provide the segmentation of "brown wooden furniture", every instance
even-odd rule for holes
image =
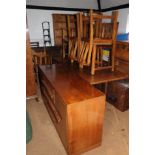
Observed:
[[[129,75],[126,73],[125,73],[118,71],[117,70],[112,72],[111,70],[102,70],[95,73],[97,74],[93,75],[90,75],[89,70],[85,70],[80,72],[79,71],[79,76],[85,80],[90,84],[92,85],[101,84],[105,84],[104,91],[105,95],[107,92],[107,88],[108,82],[110,82],[124,79],[128,79]]]
[[[52,14],[53,19],[53,23],[54,37],[54,45],[60,48],[62,51],[61,56],[62,54],[62,58],[66,58],[64,57],[69,53],[66,53],[66,52],[68,48],[69,37],[68,30],[67,20],[67,16],[69,16],[69,18],[74,19],[74,15],[66,14]],[[72,28],[72,34],[74,34],[76,30],[75,29],[75,25],[73,21],[71,21],[70,28],[71,30]]]
[[[78,76],[78,75],[72,67],[67,67],[63,64],[61,65],[43,66],[39,66],[39,76],[41,88],[42,95],[45,105],[54,124],[56,128],[60,138],[68,154],[69,155],[73,155],[82,153],[100,145],[102,140],[102,133],[104,112],[105,106],[105,95],[90,85],[84,80]]]
[[[107,88],[108,82],[116,81],[126,79],[130,78],[129,77],[129,42],[125,41],[117,41],[116,43],[115,60],[115,71],[113,72],[109,70],[99,71],[93,76],[94,75],[90,75],[89,70],[85,69],[79,73],[80,76],[92,85],[101,84],[105,84],[105,93],[107,92]]]
[[[54,62],[58,63],[62,62],[61,51],[59,47],[57,46],[51,46],[44,48],[45,47],[32,48],[32,53],[36,54],[37,55],[41,55],[43,52],[44,54],[45,48],[46,50],[47,55],[50,57],[51,60],[51,63],[56,63]]]
[[[118,109],[123,112],[123,111],[128,110],[129,106],[129,81],[127,80],[119,80],[121,81],[117,81],[109,82],[107,89],[107,101],[113,105]],[[127,41],[117,41],[116,44],[115,64],[115,70],[121,72],[125,74],[129,74],[129,42]]]
[[[26,97],[28,98],[34,96],[38,97],[36,96],[37,94],[37,89],[35,81],[35,77],[33,68],[32,55],[30,44],[29,33],[28,27],[27,26],[26,33]]]
[[[86,80],[86,81],[92,85],[95,84],[105,83],[107,82],[119,80],[128,78],[129,75],[125,73],[118,71],[117,70],[113,72],[110,70],[104,70],[103,72],[103,70],[96,73],[94,76],[89,74],[89,70],[86,70],[79,72],[79,76]]]
[[[44,64],[51,64],[52,62],[51,63],[51,58],[46,51],[40,52],[38,52],[38,53],[34,51],[32,52],[33,56],[34,65],[38,65],[41,64],[39,65]]]
[[[78,35],[77,37],[77,28],[79,23],[77,22],[79,21],[78,18],[78,14],[73,16],[69,15],[67,15],[67,21],[68,37],[68,56],[73,64],[73,61],[77,59],[77,48],[78,44],[77,39]]]
[[[129,73],[129,42],[127,41],[117,41],[116,43],[116,47],[115,62],[115,69],[122,72],[130,74]]]
[[[107,89],[107,93],[106,97],[108,102],[115,106],[116,108],[123,112],[129,109],[129,81],[127,80],[119,80],[121,81],[117,81],[111,82],[109,83]]]
[[[91,64],[91,74],[94,75],[96,70],[111,69],[113,72],[114,70],[114,66],[115,50],[116,38],[118,23],[117,25],[118,11],[114,11],[111,16],[94,13],[91,9],[88,17],[79,16],[81,17],[79,18],[83,18],[85,19],[80,19],[80,23],[81,22],[89,20],[89,38],[84,42],[85,46],[80,55],[81,55],[80,58],[79,64],[80,62],[80,66],[82,69],[84,65],[86,66],[90,66]],[[107,46],[111,47],[111,61],[110,65],[106,66],[105,67],[103,62],[102,64],[101,51],[102,53],[102,46]],[[110,19],[111,20],[111,24],[105,22],[107,21],[104,20],[109,20]],[[81,32],[86,30],[83,29]]]
[[[88,14],[85,14],[81,12],[79,13],[79,17],[78,21],[79,19],[78,30],[78,54],[79,52],[78,56],[78,60],[80,68],[84,68],[82,67],[87,64],[88,65],[90,64],[91,50],[91,48],[92,44],[89,44],[90,34],[90,20],[88,16]],[[89,51],[89,55],[87,56],[88,51]]]
[[[53,25],[54,37],[54,45],[57,46],[62,46],[62,32],[63,30],[64,39],[68,39],[67,30],[67,25],[66,14],[52,14]]]
[[[43,64],[46,65],[44,64],[48,65],[52,64],[52,57],[50,56],[49,55],[48,51],[46,51],[45,47],[41,47],[43,48],[32,48],[32,52],[33,66],[35,74],[35,79],[37,82],[38,67],[38,65],[41,65]]]

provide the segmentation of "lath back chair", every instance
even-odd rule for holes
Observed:
[[[93,12],[91,9],[90,12],[88,16],[89,18],[89,40],[85,41],[86,48],[83,50],[82,55],[79,62],[80,63],[80,67],[83,68],[83,66],[91,66],[91,74],[94,75],[96,70],[111,69],[113,72],[114,70],[114,61],[115,49],[116,41],[117,27],[118,27],[117,23],[118,13],[117,11],[113,12],[111,16],[107,15],[100,14],[94,13]],[[112,46],[111,47],[111,54],[110,52],[111,61],[108,65],[104,66],[104,64],[102,61],[102,52],[103,46],[108,47]],[[111,21],[111,23],[104,21],[107,20],[110,19]]]
[[[51,58],[45,50],[42,52],[35,52],[33,49],[32,51],[33,61],[35,73],[36,71],[37,73],[37,69],[38,65],[48,65],[52,64],[52,62]]]
[[[41,52],[36,52],[32,47],[32,57],[33,67],[35,75],[36,82],[37,80],[38,66],[39,65],[48,65],[52,64],[52,62],[51,58],[45,50]]]
[[[43,52],[44,53],[41,53],[37,54],[39,53],[34,53],[33,56],[33,60],[35,65],[41,65],[46,64],[44,65],[49,64],[51,63],[51,59],[47,54]]]
[[[89,37],[89,19],[87,15],[84,15],[81,11],[78,16],[79,20],[78,31],[78,61],[80,65],[81,69],[83,66],[82,67],[81,63],[84,57],[85,51],[88,51],[89,47],[88,41]]]
[[[83,66],[90,66],[91,62],[91,56],[93,44],[93,37],[97,36],[99,32],[99,23],[101,23],[101,19],[97,19],[96,22],[92,21],[90,21],[90,14],[84,15],[83,16],[81,12],[79,19],[80,17],[80,31],[78,37],[80,38],[78,39],[79,45],[79,51],[80,51],[78,62],[79,60],[80,68],[83,68]],[[91,23],[93,23],[93,28],[91,31]],[[99,16],[102,13],[98,13]]]
[[[68,38],[68,57],[70,58],[71,62],[75,62],[73,61],[76,60],[77,52],[77,35],[78,15],[70,16],[72,15],[67,15],[67,22],[68,36],[69,40]]]

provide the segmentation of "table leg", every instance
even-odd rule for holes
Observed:
[[[107,94],[107,90],[108,82],[106,82],[105,85],[105,91],[104,89],[105,96]]]

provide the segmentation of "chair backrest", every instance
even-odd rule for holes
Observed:
[[[73,62],[77,54],[77,45],[78,29],[78,14],[74,14],[76,15],[67,15],[67,22],[68,38],[68,56],[71,60]]]
[[[46,51],[42,52],[36,52],[32,50],[33,59],[34,65],[34,66],[38,65],[42,65],[45,64],[43,65],[51,64],[51,59],[49,55],[48,55]]]
[[[67,15],[67,26],[68,34],[68,38],[75,37],[77,37],[77,15]]]
[[[81,12],[79,14],[79,31],[80,29],[79,33],[80,37],[84,39],[88,38],[89,36],[89,26],[90,24],[88,15]]]
[[[90,23],[90,43],[94,42],[93,41],[93,38],[108,39],[112,39],[113,41],[116,40],[116,37],[118,25],[117,21],[118,15],[118,11],[114,11],[113,10],[112,15],[105,15],[100,13],[96,13],[92,11],[94,10],[90,10],[89,15],[90,21],[89,19]]]

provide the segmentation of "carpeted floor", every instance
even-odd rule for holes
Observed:
[[[44,105],[42,100],[40,98],[39,102],[36,102],[36,100],[31,100],[27,101],[27,110],[29,114],[31,120],[33,133],[32,135],[32,139],[26,146],[27,155],[67,155],[65,150],[61,142],[52,122]],[[115,107],[108,103],[106,103],[105,119],[104,123],[102,141],[102,145],[99,147],[87,152],[82,154],[83,155],[128,155],[129,151],[128,152],[129,146],[128,148],[129,128],[129,111],[123,112],[118,111]]]

